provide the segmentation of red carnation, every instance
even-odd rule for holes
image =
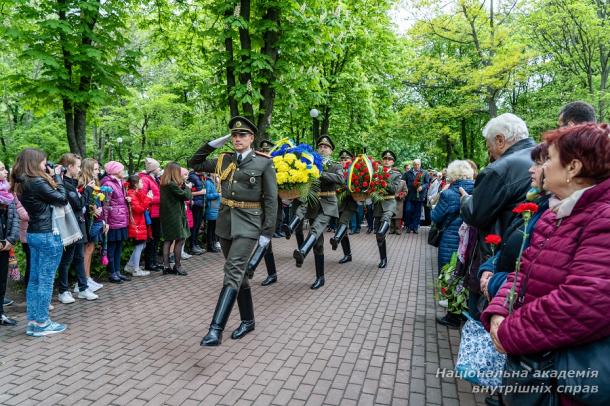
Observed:
[[[363,182],[362,185],[363,187],[367,187],[369,185],[368,182]]]
[[[538,210],[538,205],[534,203],[529,202],[525,202],[518,205],[512,210],[515,213],[520,214],[525,212],[529,212],[531,214],[536,213]]]
[[[390,177],[390,173],[386,172],[385,174],[385,178],[388,179]]]
[[[447,289],[444,287],[442,287],[441,290],[441,294],[444,296],[448,295],[447,294]]]
[[[497,246],[501,243],[502,239],[499,235],[493,234],[487,234],[489,235],[485,236],[484,242],[487,244],[491,244],[492,245]]]
[[[386,181],[382,181],[381,183],[382,187],[385,187],[383,188],[387,187],[387,182]]]
[[[354,191],[357,193],[361,191],[361,189],[357,187],[356,187]]]

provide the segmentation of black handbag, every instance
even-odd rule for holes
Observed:
[[[446,229],[454,220],[460,216],[459,212],[452,215],[446,219],[440,224],[432,223],[429,231],[428,238],[428,244],[439,248],[443,233]]]
[[[513,405],[559,406],[559,396],[557,392],[557,379],[552,377],[551,373],[554,369],[554,353],[548,352],[544,354],[522,356],[507,355],[503,379],[502,398],[505,405]]]

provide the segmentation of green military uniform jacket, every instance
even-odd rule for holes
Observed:
[[[393,196],[400,190],[401,186],[401,173],[395,169],[390,169],[390,177],[388,180],[388,187],[386,188],[388,192],[388,196]],[[397,203],[395,198],[389,199],[390,198],[382,200],[381,202],[375,204],[374,209],[374,216],[381,217],[383,213],[390,212],[394,213]]]
[[[307,216],[309,218],[315,218],[319,213],[320,208],[322,213],[330,217],[339,218],[338,202],[336,194],[337,187],[344,184],[343,170],[341,164],[330,162],[323,166],[325,167],[320,176],[320,190],[322,194],[319,199],[320,204],[312,207],[308,207]],[[325,195],[327,193],[330,195]]]
[[[216,234],[223,239],[231,239],[241,237],[257,239],[262,235],[271,238],[275,229],[278,203],[276,175],[272,160],[265,156],[257,155],[253,150],[238,165],[236,153],[226,153],[215,159],[206,159],[215,150],[206,143],[200,148],[188,162],[189,166],[195,170],[213,173],[218,173],[221,177],[221,193],[222,199],[216,226]],[[239,202],[257,202],[261,204],[261,208],[249,208],[231,207],[227,200]],[[223,159],[221,165],[217,168],[219,159]]]

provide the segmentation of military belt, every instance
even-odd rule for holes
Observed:
[[[384,195],[383,200],[391,200],[395,199],[395,196],[394,195],[388,195],[390,196],[385,196]]]
[[[326,192],[319,192],[316,194],[320,197],[325,197],[334,196],[336,195],[336,191],[330,191]]]
[[[221,202],[222,204],[232,208],[236,208],[255,209],[259,208],[259,210],[262,206],[260,202],[252,202],[238,201],[230,199],[224,198],[225,197],[221,198]]]

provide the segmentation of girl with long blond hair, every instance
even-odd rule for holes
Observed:
[[[81,171],[79,179],[79,189],[82,189],[86,201],[85,210],[85,228],[87,241],[84,247],[84,267],[88,285],[90,290],[94,292],[102,288],[104,285],[97,282],[91,277],[91,262],[94,251],[96,247],[103,239],[103,234],[107,228],[103,220],[101,202],[98,202],[93,195],[94,189],[99,186],[99,180],[100,166],[97,160],[91,158],[87,158],[82,161]]]

